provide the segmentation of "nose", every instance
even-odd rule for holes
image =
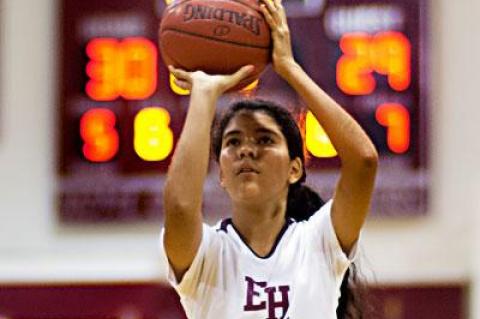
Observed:
[[[257,156],[257,151],[255,146],[248,142],[246,142],[242,144],[239,149],[239,157],[242,158],[249,157],[253,159],[255,159]]]

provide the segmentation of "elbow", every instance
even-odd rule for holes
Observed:
[[[379,160],[379,156],[377,151],[373,145],[369,145],[360,149],[359,149],[349,157],[342,160],[342,166],[348,167],[353,170],[370,171],[375,172],[378,166]]]
[[[371,147],[362,154],[359,162],[362,167],[366,169],[370,169],[376,171],[379,161],[379,155],[377,151],[373,145]]]
[[[167,216],[177,215],[186,215],[190,214],[196,210],[198,206],[191,198],[187,198],[182,194],[181,190],[170,187],[166,185],[163,196],[163,203],[164,211]]]

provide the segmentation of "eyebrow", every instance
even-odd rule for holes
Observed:
[[[267,128],[260,128],[255,130],[257,131],[255,132],[260,133],[264,133],[271,134],[275,136],[279,136],[280,135],[276,132]]]
[[[255,130],[256,133],[265,133],[270,134],[275,136],[280,137],[278,133],[270,129],[262,127]],[[228,131],[223,137],[224,139],[232,135],[237,135],[243,133],[239,130],[230,130],[232,131]]]
[[[241,131],[239,130],[230,130],[232,131],[228,131],[225,135],[224,133],[223,138],[225,138],[232,135],[236,135],[241,133]]]

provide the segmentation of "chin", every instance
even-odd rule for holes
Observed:
[[[241,186],[240,189],[238,189],[236,193],[235,200],[242,201],[246,201],[246,200],[250,201],[261,200],[262,198],[262,194],[265,193],[261,191],[257,184],[255,184],[249,183],[251,184],[246,184]]]

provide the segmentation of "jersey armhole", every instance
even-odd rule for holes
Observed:
[[[333,200],[329,199],[309,220],[313,234],[313,240],[317,240],[317,244],[321,246],[320,249],[327,255],[326,257],[331,258],[331,263],[334,268],[333,269],[336,274],[342,275],[353,261],[356,259],[358,252],[358,245],[360,241],[361,234],[353,246],[348,255],[343,251],[334,228],[332,220],[331,211]]]
[[[190,266],[183,275],[179,282],[176,277],[173,269],[169,261],[164,245],[164,236],[165,230],[163,227],[161,234],[161,247],[163,256],[167,266],[168,267],[167,280],[174,289],[181,294],[187,294],[192,292],[196,288],[196,284],[202,272],[203,268],[203,264],[205,253],[206,248],[210,239],[211,233],[210,235],[211,230],[209,226],[203,223],[202,228],[202,236],[200,244],[198,248],[195,256]]]
[[[353,245],[348,254],[344,251],[341,245],[334,228],[331,213],[331,209],[328,214],[328,228],[329,236],[334,247],[334,250],[342,261],[349,264],[355,261],[357,257],[358,251],[358,245],[360,241],[361,233],[356,241]]]

